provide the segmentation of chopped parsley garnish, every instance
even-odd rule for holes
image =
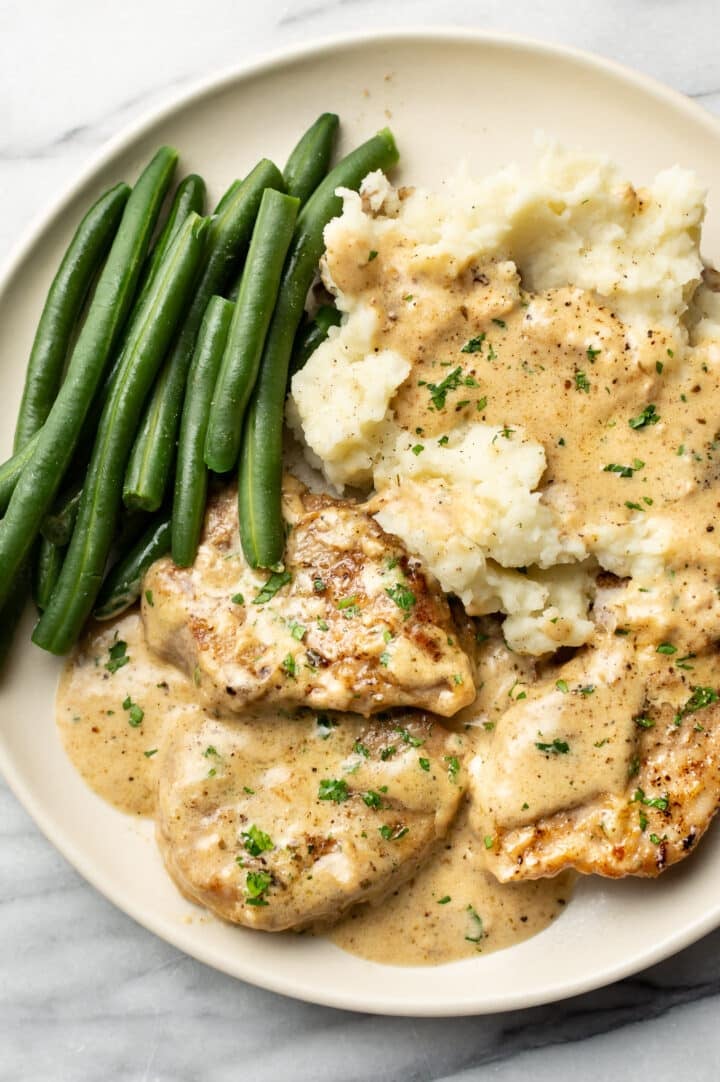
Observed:
[[[390,660],[390,655],[388,651],[383,651],[379,656],[379,662],[382,667],[388,667]]]
[[[482,352],[483,344],[487,334],[484,332],[479,335],[468,340],[461,349],[461,352],[471,354],[479,352]]]
[[[697,686],[692,686],[692,693],[690,697],[675,717],[674,720],[676,724],[680,724],[682,718],[689,714],[694,713],[718,701],[718,694],[713,688]]]
[[[492,322],[503,329],[507,328],[506,327],[506,322],[499,318],[492,318]]]
[[[485,937],[482,918],[480,916],[472,905],[467,905],[467,911],[472,922],[471,931],[475,934],[465,935],[466,941],[477,944]]]
[[[494,836],[488,835],[484,837],[484,844],[486,851],[492,848],[494,844]]]
[[[455,756],[445,756],[444,759],[448,766],[448,777],[450,781],[455,781],[458,775],[460,768],[459,759]]]
[[[204,758],[216,757],[220,757],[219,754],[214,746],[211,745],[206,747],[205,751],[202,753]]]
[[[429,772],[430,768],[430,760],[423,757],[419,757],[418,761],[421,769],[426,772]]]
[[[280,589],[291,582],[292,578],[291,573],[286,570],[281,572],[273,572],[269,577],[254,599],[252,603],[256,605],[264,604],[271,600]]]
[[[316,593],[320,593],[325,592],[327,587],[323,580],[319,578],[315,578],[313,581],[313,588]]]
[[[574,374],[575,386],[576,390],[589,394],[590,388],[590,384],[585,373],[581,370],[576,370]]]
[[[555,686],[557,690],[564,694],[567,694],[569,690],[568,685],[566,681],[562,679],[557,679]]]
[[[443,436],[439,438],[437,442],[441,446],[446,446],[449,442],[449,436],[447,435],[443,435]]]
[[[656,413],[656,408],[654,404],[649,404],[636,416],[629,419],[629,426],[633,429],[640,429],[647,426],[656,424],[660,420],[660,416]]]
[[[328,631],[329,627],[328,623],[323,619],[318,619],[316,623],[317,628],[322,631]]]
[[[373,261],[377,258],[378,254],[378,250],[370,250],[368,254],[368,263]]]
[[[380,756],[382,761],[386,761],[393,757],[397,752],[397,745],[389,745],[381,750]]]
[[[424,450],[424,445],[420,444],[417,444],[412,447],[412,452],[416,457],[420,455]]]
[[[385,592],[398,607],[408,615],[417,601],[413,592],[406,586],[402,583],[396,583],[394,586],[385,588]]]
[[[609,463],[603,468],[603,472],[610,472],[615,473],[624,478],[631,478],[635,472],[643,468],[645,464],[642,460],[634,459],[631,466],[624,465],[613,463]]]
[[[265,897],[272,883],[272,878],[269,873],[261,871],[255,872],[248,872],[246,878],[246,904],[256,906],[266,906],[268,903]]]
[[[370,758],[370,751],[368,747],[363,743],[359,741],[355,741],[353,748],[353,751],[357,754],[361,755],[366,758]]]
[[[293,638],[297,641],[302,641],[306,633],[306,627],[294,620],[289,623],[289,629]]]
[[[127,654],[127,643],[122,640],[117,640],[109,649],[109,659],[104,668],[113,674],[130,662],[130,658]]]
[[[367,806],[373,808],[382,808],[382,799],[379,793],[374,790],[369,790],[362,794],[362,799]]]
[[[296,663],[295,658],[292,654],[288,653],[281,663],[281,667],[285,674],[294,679],[296,675]]]
[[[441,410],[445,408],[447,399],[447,394],[451,391],[458,389],[461,385],[476,386],[478,385],[472,376],[463,377],[462,373],[463,371],[461,366],[457,366],[439,384],[421,382],[421,385],[427,386],[431,399],[433,407],[437,410]]]
[[[648,823],[648,818],[646,814],[640,809],[638,818],[641,831],[643,832],[646,830]]]
[[[417,737],[410,733],[407,728],[396,727],[394,731],[402,738],[403,742],[408,744],[413,747],[421,747],[425,742],[424,740]]]
[[[628,767],[628,777],[632,778],[638,775],[640,770],[640,760],[638,756],[634,755],[631,760]]]
[[[536,748],[542,752],[556,754],[565,754],[569,752],[570,748],[568,743],[557,738],[555,738],[552,742],[548,743],[538,742],[535,743]]]
[[[145,591],[145,598],[147,603],[150,607],[154,607],[153,590],[149,589]]]
[[[244,605],[245,601],[243,593],[237,593],[231,596],[231,603],[238,605]]]
[[[128,694],[122,705],[124,710],[128,711],[128,722],[133,727],[138,727],[142,723],[144,716],[144,711],[140,706],[134,703]]]
[[[655,727],[655,721],[646,716],[642,715],[634,718],[634,723],[640,728],[645,729],[649,729]]]
[[[655,367],[656,369],[657,374],[662,374],[664,368],[664,364],[660,361],[656,361]]]
[[[150,758],[152,757],[157,753],[158,749],[157,748],[153,748],[147,750],[143,753],[146,758]]]
[[[648,836],[651,843],[657,846],[661,844],[662,839],[655,833],[652,833]]]
[[[409,827],[398,825],[392,827],[384,823],[379,829],[379,832],[385,841],[397,841],[406,835],[409,831]]]
[[[586,355],[591,364],[594,363],[597,357],[602,351],[598,348],[594,348],[589,345],[586,350]]]
[[[658,653],[666,655],[672,655],[677,652],[677,648],[671,643],[667,642],[663,642],[657,646],[656,651]]]
[[[274,849],[274,844],[269,835],[261,830],[257,826],[253,825],[246,831],[241,834],[245,848],[252,856],[258,856]]]
[[[667,794],[665,796],[652,798],[647,797],[641,788],[637,788],[634,793],[631,802],[638,802],[645,806],[657,808],[662,811],[666,811],[669,807],[669,798]]]
[[[437,900],[437,904],[441,905],[445,905],[451,901],[451,896],[447,895],[446,895],[442,897],[443,898]]]
[[[586,697],[593,694],[595,691],[595,686],[591,684],[587,685],[581,686],[576,689],[578,693]]]
[[[346,801],[350,795],[346,781],[342,779],[322,779],[319,785],[318,794],[318,799],[323,800],[330,800],[338,804]]]

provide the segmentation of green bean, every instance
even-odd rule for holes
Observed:
[[[175,168],[177,154],[172,148],[161,148],[140,177],[126,204],[122,220],[103,270],[100,275],[88,313],[72,352],[64,381],[40,434],[32,459],[22,472],[0,525],[0,607],[11,593],[13,581],[30,549],[72,458],[83,423],[131,305],[140,270],[159,209]]]
[[[58,582],[49,604],[34,631],[33,642],[54,653],[65,653],[75,640],[92,609],[100,587],[121,504],[123,475],[142,407],[194,284],[203,250],[208,222],[193,213],[183,223],[136,317],[125,347],[121,367],[103,411],[85,482],[75,527]]]
[[[142,535],[118,560],[111,569],[103,583],[93,615],[98,620],[105,620],[114,617],[135,603],[141,592],[143,579],[151,564],[168,552],[170,547],[170,519],[166,516],[161,516],[154,521]]]
[[[138,304],[142,297],[142,293],[150,287],[169,248],[178,231],[190,213],[194,212],[201,216],[204,212],[206,187],[203,178],[196,174],[189,174],[177,185],[166,220],[146,260],[146,264],[141,276],[138,288]]]
[[[19,479],[25,467],[32,459],[40,438],[39,430],[24,446],[0,466],[0,515],[4,514]]]
[[[69,344],[86,296],[96,273],[111,244],[130,193],[129,186],[121,182],[102,195],[84,216],[73,237],[50,287],[37,328],[27,368],[24,389],[15,431],[15,450],[22,448],[46,420],[59,389]]]
[[[339,326],[342,318],[341,313],[332,305],[323,305],[317,311],[314,317],[301,326],[298,331],[295,340],[290,365],[290,376],[304,367],[313,352],[327,339],[330,327]]]
[[[70,487],[60,494],[49,514],[44,519],[41,528],[41,533],[46,540],[60,547],[66,546],[71,538],[75,523],[82,493],[82,481],[79,477]]]
[[[13,582],[4,602],[0,616],[0,671],[2,670],[9,655],[15,631],[24,611],[30,588],[30,561],[25,559]]]
[[[341,161],[320,184],[300,213],[280,284],[278,299],[265,343],[258,379],[248,411],[241,453],[238,495],[242,545],[250,567],[274,567],[282,558],[285,537],[281,506],[283,417],[289,362],[297,329],[303,315],[306,297],[323,251],[323,230],[328,221],[340,212],[343,200],[334,193],[337,187],[357,188],[369,171],[388,168],[398,161],[398,152],[391,131],[384,129]]]
[[[60,574],[64,557],[64,549],[48,541],[45,537],[41,537],[38,546],[38,551],[35,563],[35,572],[33,586],[33,596],[38,609],[42,612],[47,606]]]
[[[234,306],[227,300],[214,295],[208,304],[198,336],[189,374],[180,427],[172,513],[172,557],[177,566],[190,566],[195,558],[203,521],[206,500],[208,473],[203,456],[211,401],[232,320]]]
[[[283,172],[288,194],[298,198],[304,204],[328,172],[337,135],[339,120],[337,114],[323,113],[304,134],[289,156]]]
[[[235,179],[230,185],[217,204],[213,212],[214,217],[220,215],[225,209],[231,200],[232,200],[242,184],[242,180]]]
[[[192,302],[165,362],[144,415],[132,452],[124,486],[124,501],[129,508],[155,511],[161,506],[166,490],[175,452],[177,433],[188,371],[198,331],[211,295],[223,293],[247,245],[258,210],[263,190],[267,187],[283,189],[284,183],[277,167],[267,160],[262,160],[240,185],[219,214],[211,219],[204,265],[195,288]]]
[[[210,408],[204,455],[206,464],[215,472],[222,473],[233,469],[238,457],[245,411],[256,380],[265,339],[274,308],[285,256],[291,241],[299,204],[299,199],[268,189],[263,194],[243,274],[242,283]]]

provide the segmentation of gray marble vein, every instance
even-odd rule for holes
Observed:
[[[372,1082],[497,1079],[503,1082],[648,1078],[656,1082],[711,1082],[719,1074],[720,931],[662,964],[611,987],[558,1004],[484,1018],[432,1020],[375,1018],[297,1003],[245,985],[193,961],[135,924],[87,885],[41,835],[5,787],[0,789],[0,1082],[221,1082],[262,1080]],[[278,48],[341,31],[452,24],[512,31],[596,51],[662,79],[720,115],[720,66],[717,49],[720,14],[717,0],[606,0],[544,1],[520,0],[396,0],[390,10],[386,0],[267,0],[262,6],[215,0],[199,5],[183,0],[127,0],[119,10],[81,0],[62,5],[53,0],[0,2],[0,194],[12,213],[0,217],[0,252],[6,253],[30,219],[68,182],[96,148],[131,121],[203,74]]]

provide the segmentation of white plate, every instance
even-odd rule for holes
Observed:
[[[214,196],[264,154],[282,163],[295,138],[318,113],[331,108],[342,116],[343,150],[389,122],[401,147],[403,180],[433,184],[463,157],[475,172],[494,170],[510,158],[528,161],[537,128],[570,144],[611,154],[636,181],[648,180],[656,169],[677,162],[696,169],[711,191],[704,255],[720,259],[720,127],[694,104],[658,84],[597,58],[522,40],[450,30],[343,39],[291,52],[206,82],[112,142],[59,203],[33,229],[10,260],[0,281],[0,449],[8,453],[25,363],[42,299],[81,210],[110,182],[133,178],[159,142],[169,142],[181,149],[183,170],[203,173]],[[15,793],[47,836],[88,881],[139,922],[189,954],[227,973],[291,996],[344,1008],[407,1015],[455,1015],[517,1008],[566,997],[610,982],[670,955],[720,924],[720,835],[715,829],[686,864],[655,882],[583,881],[565,915],[542,934],[510,950],[427,970],[383,967],[349,956],[324,940],[248,932],[206,917],[180,897],[162,868],[149,823],[128,819],[93,796],[65,758],[53,722],[53,698],[59,663],[28,644],[29,619],[0,695],[0,766]]]

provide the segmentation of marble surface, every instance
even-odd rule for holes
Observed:
[[[225,1082],[230,1079],[350,1082],[412,1080],[584,1080],[650,1078],[655,1082],[716,1080],[720,1041],[716,1018],[720,1003],[720,931],[661,965],[607,989],[552,1006],[477,1019],[417,1020],[367,1017],[291,1002],[215,973],[141,929],[88,886],[48,844],[5,787],[0,787],[0,1081],[63,1082]],[[381,29],[389,20],[387,0],[267,0],[260,5],[219,0],[196,4],[183,0],[128,0],[112,7],[84,0],[0,1],[0,193],[6,213],[0,216],[0,256],[4,256],[29,222],[103,142],[131,120],[205,74],[262,53],[343,30]],[[603,0],[546,0],[541,4],[527,0],[394,0],[391,19],[394,26],[455,24],[510,31],[590,49],[655,75],[720,114],[720,65],[717,54],[720,8],[715,0]]]

